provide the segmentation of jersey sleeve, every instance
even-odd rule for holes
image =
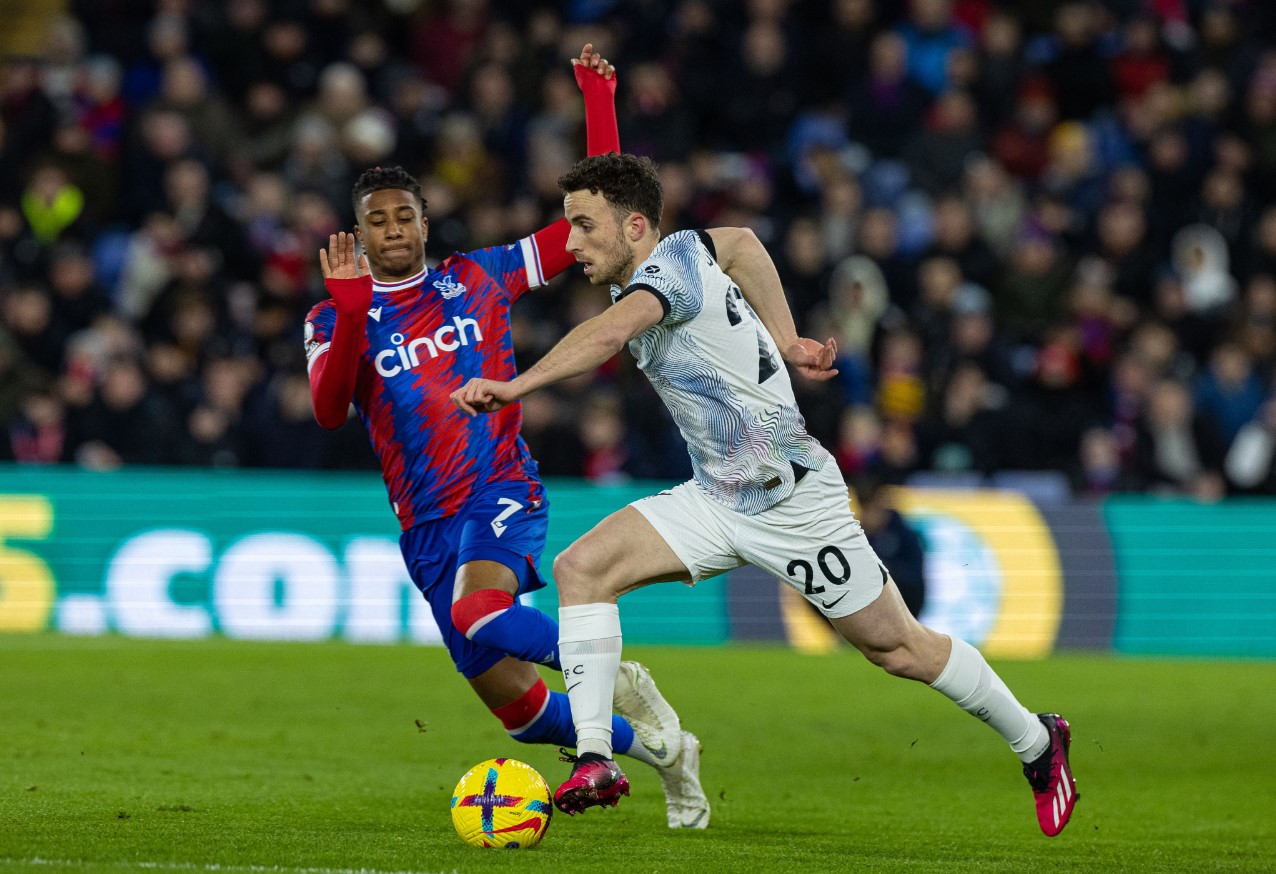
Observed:
[[[324,300],[310,309],[305,321],[303,338],[308,371],[312,369],[316,360],[329,349],[336,318],[335,308],[331,300]]]
[[[683,231],[672,235],[663,242],[658,252],[654,252],[640,267],[632,282],[622,291],[622,297],[638,290],[645,290],[655,295],[660,301],[665,313],[660,324],[671,325],[687,321],[699,314],[703,305],[704,289],[700,279],[696,258],[701,256],[699,238],[691,231]]]
[[[516,300],[529,290],[543,286],[546,282],[537,240],[533,235],[511,244],[477,250],[466,255],[496,281],[497,285],[509,293],[511,301]]]

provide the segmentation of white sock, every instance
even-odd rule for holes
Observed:
[[[951,637],[952,649],[947,665],[931,686],[955,702],[959,707],[985,722],[1005,739],[1023,762],[1035,761],[1049,746],[1049,735],[1045,727],[1036,716],[1021,705],[977,649],[959,638]]]
[[[612,759],[612,703],[616,674],[620,666],[622,642],[618,605],[609,602],[559,608],[559,654],[576,731],[577,754],[594,753]]]

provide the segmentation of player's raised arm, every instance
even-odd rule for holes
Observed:
[[[714,244],[719,265],[736,284],[775,342],[785,360],[806,377],[820,381],[830,379],[839,372],[832,366],[836,355],[836,342],[831,338],[824,344],[799,336],[777,271],[769,253],[749,228],[715,228],[707,230]]]
[[[578,58],[571,58],[573,72],[584,99],[588,155],[594,155],[620,151],[620,146],[614,98],[617,83],[615,68],[587,42]],[[570,267],[575,260],[566,250],[566,240],[571,228],[565,220],[560,220],[533,234],[534,250],[539,253],[541,272],[546,281]]]
[[[573,73],[584,98],[587,141],[587,155],[595,155],[620,151],[617,117],[615,111],[614,99],[617,83],[615,67],[593,49],[592,44],[586,43],[580,56],[572,59]]]
[[[616,354],[632,339],[664,318],[664,309],[659,299],[648,293],[632,293],[601,314],[579,325],[558,342],[540,361],[510,382],[474,378],[451,395],[451,400],[462,411],[472,416],[480,412],[494,412],[536,390],[571,377],[592,371]]]
[[[319,250],[319,259],[325,285],[335,304],[336,315],[329,338],[322,335],[316,336],[317,329],[314,318],[307,321],[307,350],[312,403],[316,419],[326,429],[335,429],[345,423],[357,380],[358,358],[366,332],[367,311],[372,301],[372,280],[365,255],[355,259],[355,234],[343,232],[330,236],[328,248]]]

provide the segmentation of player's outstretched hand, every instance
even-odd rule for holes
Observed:
[[[329,248],[319,250],[320,266],[326,287],[336,303],[339,312],[357,314],[364,312],[370,307],[372,298],[372,285],[366,255],[355,256],[355,235],[343,231],[329,236]],[[351,282],[343,280],[357,280],[367,278],[364,282]]]
[[[498,381],[479,378],[472,378],[461,388],[453,392],[449,397],[456,407],[470,416],[474,416],[480,413],[494,412],[517,400],[518,396],[509,382]]]
[[[816,381],[825,381],[837,375],[839,371],[833,367],[837,349],[835,340],[831,338],[823,344],[807,338],[799,338],[787,347],[783,354],[784,359],[796,368],[803,376]]]
[[[582,49],[580,56],[571,60],[577,81],[581,88],[585,88],[589,78],[589,71],[593,71],[596,77],[601,78],[614,95],[616,84],[615,67],[598,53],[593,51],[593,43],[586,43]]]

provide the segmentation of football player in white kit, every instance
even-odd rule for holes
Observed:
[[[613,307],[575,328],[531,368],[508,383],[474,378],[451,396],[459,408],[470,414],[493,411],[547,385],[592,370],[628,344],[688,442],[694,478],[671,490],[638,501],[608,516],[556,558],[552,571],[560,592],[560,656],[579,744],[572,774],[555,792],[555,804],[569,814],[597,805],[615,805],[629,790],[628,780],[613,760],[610,714],[621,654],[618,596],[647,584],[669,581],[697,582],[749,563],[766,569],[801,592],[869,660],[893,675],[925,682],[997,731],[1020,758],[1033,791],[1041,830],[1052,837],[1066,825],[1078,796],[1068,760],[1071,727],[1058,714],[1033,714],[1021,705],[974,646],[923,627],[913,618],[849,508],[847,489],[830,454],[805,430],[782,359],[811,379],[831,378],[836,346],[798,337],[776,269],[762,245],[748,228],[680,231],[661,238],[658,226],[663,200],[654,165],[646,159],[615,153],[584,158],[559,180],[571,229],[567,244],[593,284],[612,286]],[[699,757],[699,743],[686,734],[682,755]],[[650,717],[668,723],[677,718],[669,711]]]

